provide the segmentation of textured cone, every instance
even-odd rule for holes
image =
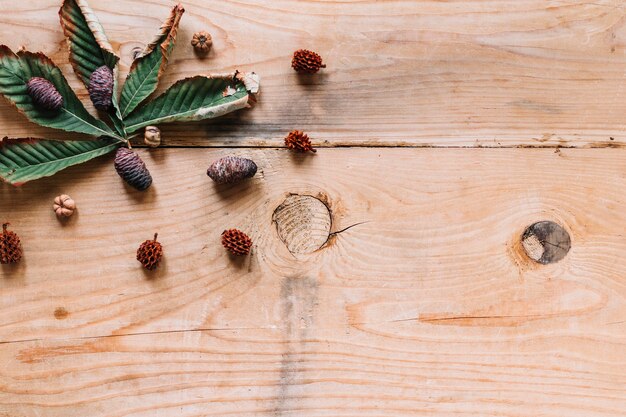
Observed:
[[[324,68],[327,66],[322,63],[322,57],[315,52],[303,49],[300,49],[294,53],[292,61],[292,67],[298,72],[307,73],[312,74],[318,72],[320,68]]]
[[[27,91],[33,102],[38,107],[47,110],[57,111],[62,107],[64,102],[63,98],[54,85],[49,81],[40,77],[32,77],[27,83]]]
[[[98,110],[107,111],[112,105],[113,83],[113,71],[107,66],[102,66],[95,70],[91,75],[88,89],[91,101]]]
[[[300,131],[294,130],[285,138],[285,144],[288,149],[294,150],[298,152],[306,152],[310,151],[313,152],[317,152],[312,146],[311,142],[308,136],[304,133]]]
[[[120,177],[130,185],[140,191],[143,191],[150,187],[152,180],[150,173],[141,159],[134,151],[126,148],[119,148],[116,154],[114,165],[116,170]]]
[[[239,182],[245,179],[253,177],[257,171],[257,165],[252,160],[234,156],[227,156],[213,162],[207,171],[207,175],[214,181],[219,184],[231,184]]]
[[[246,234],[239,230],[235,229],[225,230],[222,234],[222,245],[229,251],[233,254],[238,256],[250,254],[249,253],[252,245],[252,241]]]
[[[193,35],[191,43],[197,52],[204,53],[208,52],[212,46],[212,39],[211,35],[206,32],[202,31]]]
[[[163,251],[162,246],[157,240],[157,235],[156,233],[153,240],[147,240],[141,244],[137,251],[137,260],[142,263],[143,267],[149,270],[153,270],[157,268],[160,261],[163,255]]]
[[[20,240],[18,236],[13,232],[7,230],[8,223],[2,226],[2,234],[0,234],[0,264],[5,264],[16,263],[20,261],[22,257],[22,249]]]

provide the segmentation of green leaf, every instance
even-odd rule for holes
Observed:
[[[117,73],[116,69],[120,58],[114,52],[96,15],[84,0],[64,0],[59,12],[60,21],[69,47],[70,62],[76,73],[88,89],[91,75],[97,69],[105,65],[114,70],[113,108],[107,113],[118,133],[123,136],[125,135],[122,119],[118,104],[117,89]]]
[[[135,108],[155,91],[158,85],[159,79],[166,67],[170,56],[175,46],[177,32],[180,20],[184,12],[184,8],[179,4],[173,8],[168,18],[161,27],[159,32],[152,41],[137,57],[133,63],[121,93],[120,109],[122,118],[126,118]]]
[[[21,51],[16,55],[6,46],[0,44],[0,93],[31,121],[43,126],[95,136],[111,136],[121,141],[125,141],[109,128],[106,124],[89,114],[70,87],[60,70],[45,54]],[[27,92],[27,81],[33,77],[41,77],[50,81],[64,98],[64,105],[57,113],[39,109],[35,106]]]
[[[102,139],[91,141],[51,141],[35,139],[9,139],[5,137],[0,143],[0,178],[13,185],[20,185],[32,180],[50,176],[68,167],[85,162],[97,157],[111,152],[120,146],[120,143],[109,139]]]
[[[164,93],[132,114],[126,120],[127,131],[131,133],[143,127],[147,126],[179,121],[192,121],[217,117],[248,106],[249,94],[243,82],[231,76],[213,77],[197,76],[179,81]]]

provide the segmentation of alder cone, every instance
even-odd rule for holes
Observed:
[[[91,101],[98,110],[108,111],[112,105],[112,97],[114,85],[113,74],[112,70],[107,65],[97,68],[91,75],[88,90]]]
[[[257,165],[252,160],[245,158],[234,156],[226,156],[213,162],[207,171],[207,175],[214,181],[219,184],[231,184],[239,182],[252,177],[257,173]]]
[[[2,234],[0,234],[0,264],[6,264],[17,263],[21,260],[23,253],[20,239],[16,233],[7,230],[8,223],[2,224]]]
[[[64,103],[64,99],[56,88],[52,82],[40,77],[32,77],[27,83],[27,91],[35,106],[47,110],[56,111],[60,110]]]
[[[306,152],[310,151],[315,153],[316,151],[313,147],[308,135],[301,131],[295,130],[288,134],[288,135],[285,139],[285,144],[289,150],[293,150],[299,152]]]
[[[114,163],[115,168],[119,176],[127,183],[139,191],[144,191],[151,186],[152,182],[151,174],[139,156],[132,150],[125,148],[119,148],[117,151]]]
[[[294,70],[301,73],[305,73],[312,74],[317,73],[320,69],[327,67],[323,63],[320,55],[312,51],[304,49],[300,49],[295,52],[292,61],[292,66]]]
[[[147,240],[143,242],[140,246],[137,251],[137,259],[145,268],[149,270],[153,270],[157,268],[162,258],[163,254],[163,249],[161,244],[157,240],[158,234],[154,234],[154,240]]]
[[[222,234],[222,245],[230,252],[234,255],[240,256],[249,254],[252,244],[252,240],[243,232],[237,229],[231,229],[225,230]]]

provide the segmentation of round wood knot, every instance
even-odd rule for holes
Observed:
[[[279,237],[285,244],[290,252],[294,254],[310,254],[320,249],[327,241],[329,237],[332,223],[330,210],[326,204],[316,197],[304,195],[290,195],[283,202],[274,212],[273,216],[273,220],[276,224]]]
[[[539,263],[544,264],[556,263],[565,257],[571,248],[571,239],[569,233],[561,226],[551,221],[542,221],[533,224],[527,228],[522,236],[522,245],[528,257]]]

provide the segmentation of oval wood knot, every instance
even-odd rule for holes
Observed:
[[[551,221],[542,221],[533,224],[527,228],[522,236],[522,245],[528,257],[539,263],[544,264],[556,263],[565,257],[571,248],[571,239],[569,233],[561,226]]]
[[[275,210],[273,216],[273,221],[275,222],[280,239],[284,242],[290,252],[294,254],[310,254],[320,249],[327,241],[329,237],[332,223],[330,210],[326,204],[316,197],[305,195],[290,195]]]

